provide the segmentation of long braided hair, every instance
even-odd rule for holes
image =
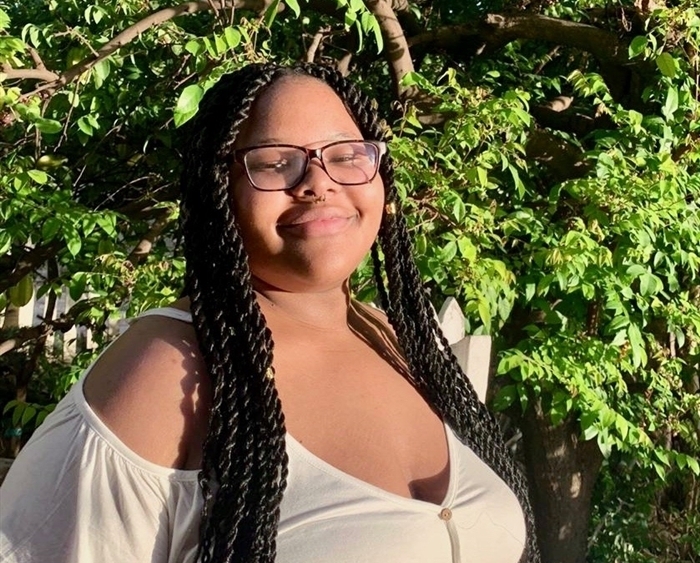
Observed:
[[[282,497],[287,477],[284,416],[272,376],[273,342],[253,291],[247,257],[230,202],[229,185],[230,153],[255,100],[276,80],[289,75],[309,76],[323,81],[337,93],[366,139],[383,140],[386,134],[369,99],[344,77],[328,67],[311,64],[283,67],[273,64],[253,64],[224,77],[204,96],[184,150],[184,168],[182,178],[182,222],[187,270],[186,281],[197,339],[212,382],[213,398],[199,481],[204,499],[198,560],[204,563],[273,563],[276,555],[276,538]],[[539,562],[533,516],[524,479],[506,448],[495,419],[477,397],[440,330],[412,257],[412,248],[404,217],[398,212],[385,215],[372,253],[376,283],[382,304],[395,331],[409,369],[411,382],[436,412],[472,450],[498,474],[516,494],[525,514],[528,540],[521,562]],[[391,158],[387,155],[379,167],[387,202],[398,202]]]

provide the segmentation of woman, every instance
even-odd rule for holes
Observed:
[[[539,560],[525,484],[503,444],[496,425],[459,368],[437,326],[411,256],[411,246],[399,208],[383,128],[369,100],[337,73],[321,66],[301,65],[291,69],[255,64],[225,77],[205,96],[185,151],[182,207],[188,298],[169,308],[150,312],[109,348],[24,449],[3,489],[2,553],[9,561],[298,562],[388,561],[510,563]],[[371,249],[382,306],[389,318],[350,299],[347,278]],[[45,531],[31,535],[28,525]],[[28,475],[42,466],[43,476]]]

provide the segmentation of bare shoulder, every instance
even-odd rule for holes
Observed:
[[[352,300],[352,307],[360,317],[372,321],[378,325],[393,333],[390,323],[387,316],[384,311],[375,306],[360,301]]]
[[[396,348],[398,347],[397,338],[388,318],[384,311],[376,307],[369,304],[353,300],[352,307],[358,316],[374,328],[375,331],[381,334],[390,341],[391,344]]]
[[[199,447],[207,424],[209,405],[209,389],[205,366],[198,349],[194,328],[188,323],[162,316],[150,316],[138,320],[108,349],[93,367],[84,384],[84,391],[87,401],[100,418],[118,437],[128,447],[140,456],[158,465],[183,469],[196,469],[199,464]]]

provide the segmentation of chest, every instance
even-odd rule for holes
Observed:
[[[280,395],[288,433],[307,451],[337,470],[388,492],[408,498],[416,498],[438,504],[443,500],[449,483],[450,471],[448,448],[443,424],[405,377],[402,359],[390,349],[379,348],[362,341],[328,341],[326,347],[319,342],[300,356],[294,347],[282,345],[275,349],[276,385]]]
[[[517,500],[512,492],[477,456],[457,440],[448,428],[447,434],[450,451],[451,471],[448,490],[439,505],[392,494],[339,471],[314,455],[288,435],[289,472],[287,486],[282,502],[278,541],[278,560],[287,563],[320,561],[351,562],[399,561],[407,563],[464,563],[469,560],[484,563],[514,563],[519,560],[525,538],[524,520]]]

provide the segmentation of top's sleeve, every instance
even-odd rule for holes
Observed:
[[[10,563],[188,563],[195,560],[200,504],[195,471],[180,471],[151,464],[127,448],[100,420],[84,401],[81,390],[74,389],[47,418],[18,456],[0,489],[0,562]]]

